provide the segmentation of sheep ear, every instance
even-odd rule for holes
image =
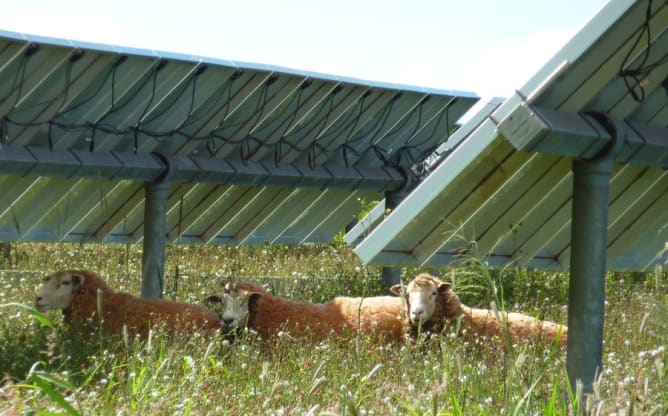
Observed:
[[[81,274],[77,273],[73,273],[71,277],[72,277],[72,283],[73,287],[77,288],[83,284],[85,280],[85,277]]]
[[[221,296],[217,294],[215,294],[208,296],[204,301],[208,303],[222,303],[222,298]]]
[[[236,290],[236,283],[232,282],[227,282],[222,284],[224,293],[228,294]]]
[[[448,291],[451,287],[452,286],[451,283],[447,282],[441,282],[438,286],[437,290],[442,293]]]
[[[250,291],[245,291],[244,294],[247,299],[248,299],[249,303],[258,299],[262,297],[264,295],[260,292]]]
[[[401,295],[402,293],[402,285],[400,284],[396,284],[390,287],[390,292],[396,295]]]

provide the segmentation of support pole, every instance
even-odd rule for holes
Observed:
[[[166,225],[167,201],[169,194],[170,163],[164,156],[156,155],[168,166],[167,173],[157,180],[145,183],[144,235],[143,242],[142,276],[141,297],[146,298],[162,298],[163,290],[166,237]]]
[[[582,393],[587,394],[593,392],[593,383],[597,374],[601,371],[603,339],[607,237],[609,193],[609,187],[613,166],[613,154],[617,145],[615,134],[611,144],[596,158],[588,160],[574,160],[572,169],[573,175],[573,196],[571,234],[571,271],[569,281],[567,368],[571,388],[575,391],[578,383],[582,383]],[[614,126],[602,122],[610,130],[614,130]]]
[[[382,267],[382,278],[383,286],[388,288],[396,284],[401,283],[401,268],[395,267]],[[406,196],[406,192],[402,190],[398,191],[391,191],[385,192],[385,207],[386,209],[394,210]]]

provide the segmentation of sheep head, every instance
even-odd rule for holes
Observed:
[[[54,309],[66,309],[70,307],[77,289],[83,284],[86,278],[84,274],[73,271],[60,271],[49,276],[45,279],[41,288],[37,291],[35,301],[35,307],[42,312]]]
[[[212,303],[220,303],[222,306],[221,318],[225,326],[229,328],[240,328],[246,326],[248,321],[251,305],[254,299],[263,295],[265,292],[261,289],[248,284],[233,282],[229,282],[223,285],[222,293],[208,296],[205,301]]]
[[[440,280],[426,273],[423,273],[416,276],[405,288],[399,284],[395,285],[390,288],[391,292],[397,295],[405,297],[406,311],[408,320],[414,325],[422,325],[430,321],[437,307],[437,298],[441,293],[445,293],[451,289],[451,284]]]

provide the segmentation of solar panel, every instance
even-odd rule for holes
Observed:
[[[357,199],[379,200],[385,191],[403,185],[405,172],[420,164],[455,131],[457,121],[478,99],[474,94],[358,80],[290,69],[160,52],[47,38],[0,31],[0,206],[0,241],[138,242],[143,238],[145,184],[170,174],[171,185],[167,205],[167,234],[171,242],[247,244],[265,242],[326,242],[350,222],[362,208]]]
[[[355,251],[366,263],[433,265],[454,264],[473,255],[497,266],[516,264],[534,268],[567,268],[570,262],[573,183],[571,159],[591,158],[611,143],[611,136],[595,118],[602,114],[614,122],[623,139],[616,152],[616,161],[610,185],[607,261],[609,269],[645,269],[668,262],[668,174],[668,5],[664,2],[613,1],[605,7],[529,81],[480,124],[473,125],[466,137],[404,201],[356,246]],[[349,242],[358,237],[351,234]]]

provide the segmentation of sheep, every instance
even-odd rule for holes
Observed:
[[[222,318],[224,326],[231,328],[248,328],[256,332],[263,339],[271,339],[283,331],[296,338],[319,340],[334,335],[340,338],[347,338],[359,331],[366,335],[370,335],[373,339],[390,343],[401,340],[403,336],[403,327],[401,316],[403,309],[403,301],[395,296],[359,297],[338,297],[327,303],[321,304],[295,301],[272,295],[261,287],[247,282],[234,282],[223,285],[222,293],[209,296],[208,301],[222,304]]]
[[[440,280],[426,273],[421,273],[416,276],[405,288],[398,284],[391,287],[391,292],[397,295],[404,296],[406,305],[405,323],[410,339],[416,339],[419,333],[438,333],[444,330],[448,324],[457,324],[461,319],[460,328],[462,334],[478,335],[488,337],[502,337],[506,328],[512,340],[534,337],[552,342],[557,341],[559,347],[563,348],[567,342],[567,327],[553,322],[539,320],[535,318],[524,314],[513,312],[496,313],[486,309],[471,308],[462,304],[452,289],[451,284]]]
[[[42,312],[55,309],[61,309],[63,313],[63,321],[76,330],[83,331],[91,324],[101,327],[102,335],[122,335],[124,326],[128,334],[146,337],[153,325],[164,325],[166,332],[170,335],[182,332],[192,333],[200,330],[206,335],[213,335],[221,329],[220,317],[206,307],[160,299],[144,299],[125,293],[115,291],[105,283],[103,279],[93,272],[82,270],[63,270],[48,276],[36,294],[35,307]]]

